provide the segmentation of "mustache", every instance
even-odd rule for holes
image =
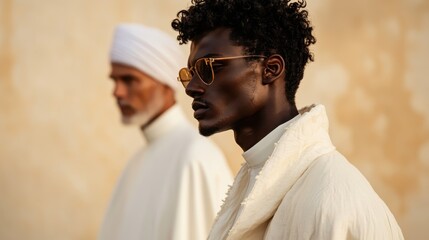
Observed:
[[[121,107],[132,108],[131,104],[127,102],[128,101],[122,99],[118,99],[117,102],[118,106]]]

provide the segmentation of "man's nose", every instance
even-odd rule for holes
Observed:
[[[125,97],[127,93],[127,89],[125,85],[120,81],[115,81],[115,84],[113,92],[113,96],[116,98],[121,98]]]
[[[190,81],[189,82],[185,89],[185,93],[189,96],[193,98],[194,98],[203,94],[204,94],[206,85],[202,83],[202,82],[197,75],[194,75]]]

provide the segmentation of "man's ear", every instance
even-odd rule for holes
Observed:
[[[280,78],[284,78],[285,66],[285,62],[282,56],[278,54],[274,54],[274,55],[269,56],[265,61],[263,73],[263,84],[269,84]]]

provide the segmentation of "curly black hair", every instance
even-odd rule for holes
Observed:
[[[206,34],[211,31],[221,27],[225,27],[231,29],[231,40],[239,46],[243,46],[247,54],[259,54],[269,56],[273,54],[279,54],[284,58],[286,66],[286,80],[285,78],[286,98],[291,104],[295,104],[295,95],[300,82],[303,77],[305,65],[314,58],[308,47],[316,42],[316,40],[312,33],[313,28],[308,19],[308,11],[303,9],[307,6],[305,0],[300,0],[293,2],[290,0],[192,0],[192,6],[187,10],[182,10],[177,14],[177,18],[173,20],[172,25],[173,29],[179,32],[177,39],[180,44],[185,44],[189,41],[197,41]]]

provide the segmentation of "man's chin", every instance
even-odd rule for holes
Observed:
[[[146,124],[149,120],[149,116],[147,114],[139,113],[141,114],[136,114],[129,116],[124,116],[123,114],[121,120],[124,125],[131,126],[135,126],[140,127]]]
[[[219,130],[219,129],[215,127],[206,127],[199,125],[199,132],[202,136],[206,136],[207,137],[212,135],[220,131]]]
[[[134,125],[130,117],[126,117],[122,116],[121,120],[122,124],[127,125]]]

